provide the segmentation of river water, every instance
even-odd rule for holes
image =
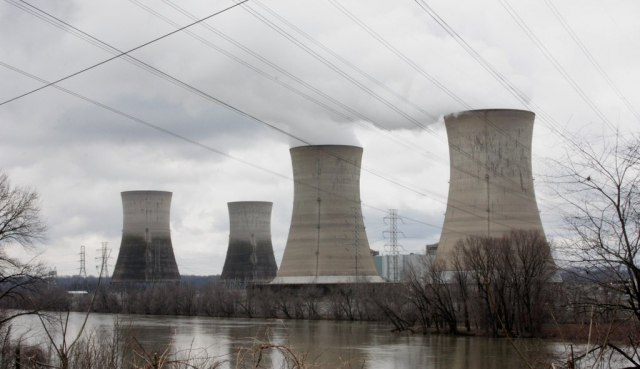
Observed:
[[[85,332],[114,329],[114,319],[118,318],[120,329],[130,329],[148,352],[169,350],[205,349],[208,356],[213,356],[223,363],[222,367],[235,368],[240,348],[254,348],[261,344],[275,344],[290,348],[298,358],[317,364],[312,367],[336,368],[349,363],[343,367],[362,368],[519,368],[525,366],[508,340],[479,337],[455,337],[443,335],[404,335],[391,333],[391,325],[381,323],[329,321],[236,319],[196,317],[91,314]],[[14,335],[23,335],[23,340],[32,343],[45,341],[42,323],[35,317],[22,317],[14,322]],[[84,313],[70,313],[66,337],[75,337],[84,319]],[[267,361],[265,367],[279,367],[283,357],[274,349],[265,350]],[[558,344],[543,343],[543,350],[556,350]],[[57,323],[53,323],[55,334],[56,340],[60,340],[61,332]]]

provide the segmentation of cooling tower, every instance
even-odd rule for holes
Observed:
[[[260,202],[255,201],[251,202],[228,202],[230,225],[229,243],[226,258],[221,277],[222,280],[236,279],[243,281],[270,281],[276,276],[277,270],[272,244],[270,227],[272,202]]]
[[[363,149],[359,147],[347,146],[323,145],[297,147],[290,150],[292,160],[294,181],[294,198],[292,219],[288,238],[281,265],[276,278],[272,283],[281,284],[308,284],[312,283],[325,284],[361,282],[384,282],[377,274],[369,249],[361,212],[360,197],[360,168]]]
[[[170,232],[170,209],[172,193],[161,191],[127,191],[121,193],[123,208],[123,230],[121,246],[111,282],[176,282],[181,280],[173,251]]]
[[[536,202],[533,184],[531,160],[531,149],[533,128],[535,113],[528,111],[499,109],[467,111],[446,116],[445,121],[450,150],[450,177],[448,201],[443,228],[437,251],[437,258],[443,258],[447,263],[448,268],[452,267],[451,260],[456,242],[471,235],[499,237],[512,230],[543,230]]]

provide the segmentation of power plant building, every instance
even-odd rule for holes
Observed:
[[[230,225],[229,243],[225,262],[221,276],[222,280],[236,280],[244,282],[271,281],[276,276],[277,268],[272,245],[270,224],[271,220],[272,202],[228,202]]]
[[[452,259],[456,242],[472,235],[499,237],[512,230],[538,230],[544,233],[537,205],[533,183],[531,157],[532,136],[535,116],[534,112],[519,110],[493,109],[468,111],[445,116],[445,124],[449,143],[450,159],[450,176],[448,200],[442,233],[437,248],[437,258],[446,260],[447,268],[452,268]]]
[[[394,282],[399,282],[404,280],[407,278],[413,273],[419,277],[425,274],[427,262],[427,256],[422,254],[400,254],[396,255],[374,255],[373,258],[375,267],[380,277],[387,281]]]
[[[163,191],[127,191],[121,193],[123,208],[123,225],[121,245],[111,282],[122,283],[163,282],[177,282],[181,280],[173,250],[170,231],[170,210],[172,193]]]
[[[383,282],[376,272],[370,252],[362,216],[360,200],[360,169],[363,149],[359,147],[336,145],[299,146],[289,150],[292,160],[294,183],[294,195],[292,219],[287,242],[280,268],[272,284],[327,284],[365,282]]]

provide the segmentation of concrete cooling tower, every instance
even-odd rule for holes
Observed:
[[[277,268],[272,246],[270,225],[272,206],[272,202],[232,202],[228,203],[230,227],[229,243],[226,258],[221,277],[224,280],[236,279],[242,281],[271,281],[276,276]]]
[[[281,265],[273,284],[324,284],[366,282],[384,282],[377,274],[370,252],[362,217],[360,201],[360,170],[363,148],[350,146],[321,145],[297,147],[290,150],[292,160],[294,181],[294,198],[292,219],[288,238]]]
[[[127,191],[121,193],[123,208],[123,234],[119,253],[111,281],[128,283],[151,282],[180,282],[180,276],[173,251],[170,232],[170,209],[172,193],[161,191]]]
[[[448,201],[443,228],[437,251],[437,257],[446,260],[448,268],[452,267],[451,260],[456,242],[471,235],[498,237],[512,230],[536,230],[543,231],[534,191],[531,160],[531,146],[535,114],[529,111],[493,109],[468,111],[446,116],[445,121],[450,150],[450,177]]]

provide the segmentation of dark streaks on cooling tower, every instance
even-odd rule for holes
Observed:
[[[226,280],[257,281],[270,281],[276,276],[277,268],[273,251],[270,226],[272,206],[271,202],[249,201],[245,202],[232,202],[228,203],[230,223],[230,231],[228,248],[221,279]]]
[[[472,235],[499,237],[512,230],[543,230],[534,192],[531,159],[531,147],[535,114],[529,111],[502,109],[467,111],[449,115],[444,118],[450,149],[450,175],[448,201],[443,228],[437,251],[437,257],[445,260],[448,268],[452,268],[452,259],[456,242]]]
[[[170,209],[172,193],[163,191],[127,191],[121,193],[123,205],[123,233],[120,249],[111,282],[118,283],[163,282],[180,282],[180,277],[172,246],[170,231]]]

